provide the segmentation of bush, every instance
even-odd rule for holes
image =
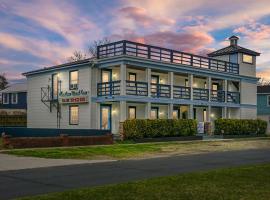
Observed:
[[[267,126],[267,122],[259,119],[255,120],[243,119],[219,119],[215,120],[215,134],[220,135],[251,135],[255,134],[258,135],[262,135],[266,133]]]
[[[147,138],[168,137],[189,136],[194,136],[197,132],[197,124],[196,120],[184,119],[175,120],[173,119],[158,119],[154,120],[144,119],[134,119],[132,120],[126,120],[123,124],[123,133],[124,139],[134,139]]]

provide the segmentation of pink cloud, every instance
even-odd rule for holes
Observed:
[[[150,44],[160,46],[174,49],[178,50],[185,51],[192,53],[200,53],[205,55],[206,54],[211,50],[203,47],[207,46],[213,42],[213,38],[209,35],[205,33],[201,32],[185,32],[177,33],[169,31],[161,32],[156,32],[151,34],[145,35],[138,35],[133,32],[127,31],[122,35],[117,35],[117,34],[110,36],[114,40],[125,39],[134,41],[142,43]]]
[[[144,8],[139,7],[135,7],[129,6],[131,7],[126,7],[122,8],[119,10],[120,14],[132,20],[134,20],[134,24],[135,23],[141,26],[148,27],[156,25],[156,24],[161,25],[170,26],[175,24],[175,20],[171,19],[172,18],[167,18],[155,16],[155,17],[150,16]]]

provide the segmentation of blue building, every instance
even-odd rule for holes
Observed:
[[[267,130],[269,134],[270,132],[270,85],[267,85],[263,86],[258,86],[257,89],[257,112],[258,118],[259,118],[268,122],[268,128]]]
[[[27,106],[27,87],[26,83],[17,83],[19,84],[14,84],[1,91],[0,90],[1,95],[0,112],[0,114],[19,115],[17,114],[26,114]]]

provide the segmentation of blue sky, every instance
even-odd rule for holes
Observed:
[[[125,39],[161,46],[203,55],[214,50],[228,45],[228,36],[235,35],[240,37],[240,45],[262,53],[257,62],[257,76],[270,80],[270,0],[214,0],[174,0],[161,1],[155,0],[79,0],[73,0],[61,1],[57,0],[35,1],[26,0],[24,1],[0,0],[0,73],[5,73],[11,82],[24,78],[20,73],[65,62],[75,50],[85,50],[91,42],[107,37],[113,41]]]

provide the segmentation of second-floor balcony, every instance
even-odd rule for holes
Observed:
[[[159,84],[149,83],[150,87],[148,90],[148,83],[139,81],[132,81],[126,80],[125,87],[125,95],[132,96],[142,96],[146,97],[148,96],[154,98],[171,98],[176,99],[191,100],[193,96],[193,100],[207,101],[216,102],[226,102],[230,103],[239,104],[240,102],[240,92],[235,92],[227,91],[227,97],[225,91],[221,90],[212,90],[201,88],[193,88],[193,94],[191,88],[191,87],[180,86],[174,85],[173,86],[166,84]],[[97,96],[101,97],[104,96],[116,96],[121,95],[121,81],[119,80],[117,81],[105,82],[97,84]]]

